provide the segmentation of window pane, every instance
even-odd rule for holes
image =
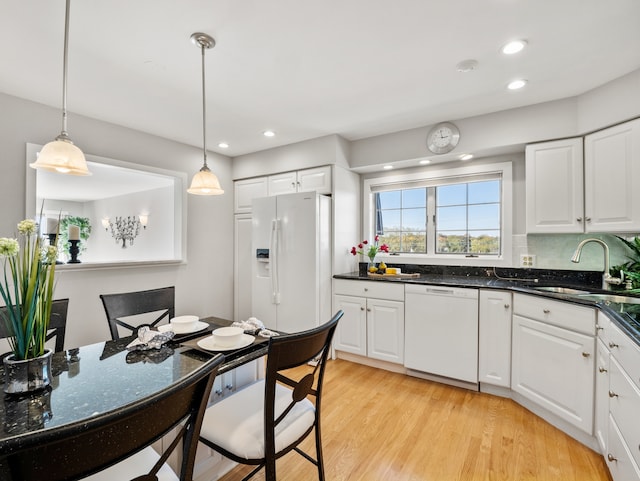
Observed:
[[[467,204],[467,184],[451,184],[453,185],[440,186],[436,188],[437,204],[438,206],[457,205]]]
[[[494,231],[472,232],[470,238],[470,252],[477,254],[500,254],[500,233],[499,229]]]
[[[467,237],[464,232],[454,231],[448,232],[439,232],[436,247],[436,253],[467,253]]]
[[[418,209],[402,209],[402,231],[426,231],[426,209],[422,208]]]
[[[375,195],[379,195],[380,204],[380,208],[384,209],[397,208],[401,208],[401,191],[391,191],[387,192],[381,192]]]
[[[379,245],[386,244],[389,246],[389,252],[401,252],[401,233],[398,231],[385,231],[385,234],[379,236]]]
[[[469,205],[469,216],[468,225],[469,229],[499,229],[500,225],[500,206],[496,204],[483,204],[479,205]]]
[[[422,252],[426,252],[426,231],[421,233],[404,233],[402,236],[402,252],[415,252],[417,253]]]
[[[397,210],[381,210],[382,217],[383,233],[386,233],[387,230],[401,230],[401,212],[398,208]]]
[[[456,207],[438,207],[436,213],[437,227],[438,231],[449,230],[466,230],[467,227],[466,222],[466,217],[467,211],[466,206],[460,206]]]
[[[426,188],[421,188],[417,189],[412,189],[402,190],[402,208],[407,209],[405,208],[426,207]]]
[[[468,191],[469,201],[468,199],[469,204],[488,203],[498,203],[500,200],[500,181],[496,180],[491,181],[473,182],[468,184],[469,188]]]

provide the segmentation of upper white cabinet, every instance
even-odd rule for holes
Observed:
[[[325,166],[314,168],[268,176],[268,186],[269,196],[289,193],[315,191],[321,194],[331,194],[332,190],[331,173],[331,166]]]
[[[266,176],[248,179],[240,180],[234,182],[234,213],[250,213],[252,209],[252,201],[254,198],[265,197],[268,195],[268,184]]]
[[[526,191],[527,233],[632,232],[640,231],[640,192],[636,187],[640,181],[640,118],[586,136],[582,138],[568,139],[534,144],[526,146]]]
[[[586,136],[584,141],[585,175],[585,198],[586,228],[587,232],[637,232],[640,228],[640,191],[638,187],[640,180],[640,118]]]
[[[583,232],[583,138],[575,138],[528,145],[526,147],[526,220],[528,233],[574,233]]]

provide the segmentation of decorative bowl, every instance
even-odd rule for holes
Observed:
[[[243,328],[230,326],[216,329],[212,331],[212,335],[214,338],[217,345],[221,347],[230,347],[235,345],[239,343],[244,332]]]

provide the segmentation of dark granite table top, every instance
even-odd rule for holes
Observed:
[[[199,350],[180,344],[191,339],[208,335],[214,327],[231,323],[222,319],[206,318],[212,326],[205,331],[189,336],[177,336],[176,340],[158,350],[142,351],[127,351],[126,347],[133,338],[129,337],[114,341],[101,342],[53,354],[51,385],[44,390],[30,395],[7,395],[0,389],[0,456],[19,447],[24,437],[69,424],[81,423],[83,419],[114,410],[136,400],[165,389],[201,366],[216,353]],[[268,339],[257,338],[256,342],[242,349],[224,352],[225,359],[218,372],[224,372],[261,357],[267,353]],[[0,372],[0,384],[4,377]]]
[[[365,280],[379,282],[440,285],[454,287],[482,288],[506,290],[547,297],[578,304],[592,306],[600,309],[636,343],[640,346],[640,304],[634,304],[598,301],[582,298],[575,295],[544,291],[536,288],[547,286],[559,286],[583,289],[593,293],[604,293],[615,294],[615,292],[599,289],[602,273],[562,271],[540,271],[532,269],[499,269],[497,276],[495,270],[486,268],[448,268],[444,267],[435,272],[431,269],[418,270],[421,276],[408,278],[370,276],[365,272],[356,272],[334,275],[335,279],[358,280]],[[398,265],[403,268],[403,272],[415,272]]]

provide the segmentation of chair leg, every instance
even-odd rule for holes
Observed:
[[[318,471],[318,475],[319,481],[325,481],[324,472],[323,458],[320,428],[319,422],[317,422],[315,427],[316,449],[316,460]]]
[[[275,458],[270,458],[272,459],[267,459],[265,465],[265,481],[276,481],[276,462]]]

